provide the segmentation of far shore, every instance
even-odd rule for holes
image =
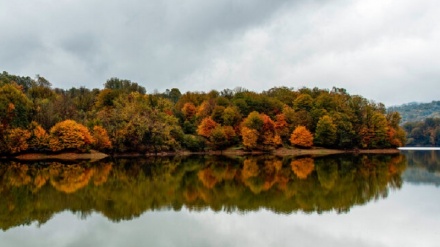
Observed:
[[[33,153],[22,154],[12,157],[14,159],[26,161],[55,160],[89,160],[96,161],[110,156],[118,158],[127,157],[163,156],[177,156],[200,155],[218,155],[235,156],[252,155],[269,154],[277,156],[305,156],[303,155],[319,156],[348,153],[361,154],[390,154],[399,153],[400,149],[349,149],[345,150],[335,149],[330,149],[314,147],[309,149],[287,148],[281,148],[270,151],[247,151],[240,149],[231,148],[226,150],[220,151],[193,152],[187,151],[168,152],[150,153],[143,154],[137,153],[123,153],[110,155],[93,150],[89,153],[78,153],[70,152],[55,154]]]

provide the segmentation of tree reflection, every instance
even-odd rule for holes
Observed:
[[[405,153],[409,158],[408,162],[409,166],[414,167],[426,168],[429,172],[440,172],[440,151],[438,150],[407,150],[409,151],[405,151]]]
[[[66,210],[76,212],[85,217],[92,212],[96,211],[115,221],[130,219],[150,210],[167,209],[179,210],[183,207],[198,211],[208,209],[231,212],[239,211],[243,212],[257,210],[264,208],[279,213],[336,211],[345,212],[355,205],[364,204],[371,200],[387,196],[388,188],[400,188],[402,184],[401,175],[406,166],[405,155],[362,155],[358,156],[346,155],[335,156],[315,158],[309,157],[292,158],[288,157],[258,156],[231,158],[216,156],[199,156],[186,158],[174,157],[143,159],[127,159],[107,160],[96,163],[61,164],[56,162],[28,164],[9,162],[0,164],[0,228],[4,230],[14,226],[36,222],[43,224],[56,213]]]

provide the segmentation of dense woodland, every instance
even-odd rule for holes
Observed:
[[[440,118],[426,118],[425,120],[416,122],[408,122],[403,125],[403,127],[407,133],[408,137],[407,146],[440,146]]]
[[[433,101],[429,103],[411,103],[398,106],[389,107],[388,110],[392,112],[397,111],[401,115],[403,127],[407,134],[407,146],[440,146],[440,101]]]
[[[24,152],[62,152],[67,150],[85,152],[91,149],[95,149],[108,153],[154,153],[168,151],[188,150],[193,151],[222,150],[231,147],[253,150],[269,151],[282,146],[291,147],[310,148],[314,146],[345,149],[360,148],[386,148],[402,146],[405,142],[405,132],[399,125],[401,118],[398,112],[387,112],[383,104],[370,101],[358,95],[351,95],[341,88],[320,89],[276,87],[259,93],[240,88],[206,92],[187,92],[182,94],[179,89],[175,88],[162,92],[148,93],[144,87],[135,82],[114,78],[109,79],[104,85],[104,89],[73,88],[66,90],[52,87],[51,83],[41,76],[34,78],[13,75],[3,72],[0,76],[0,154],[11,155]]]

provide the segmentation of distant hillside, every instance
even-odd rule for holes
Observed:
[[[430,103],[418,103],[414,102],[397,106],[388,107],[388,111],[395,111],[399,112],[402,118],[401,124],[408,122],[415,122],[422,121],[427,118],[440,118],[440,101],[433,101]]]

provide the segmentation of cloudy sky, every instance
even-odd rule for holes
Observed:
[[[102,88],[106,80],[113,77],[135,81],[146,87],[149,92],[176,87],[183,91],[208,91],[212,89],[220,90],[239,86],[259,92],[276,86],[333,88],[333,86],[346,88],[350,94],[359,94],[369,99],[389,105],[401,104],[413,101],[426,102],[440,99],[436,86],[440,85],[440,2],[436,0],[332,0],[229,0],[217,1],[195,0],[178,1],[166,0],[128,0],[124,1],[108,0],[0,0],[0,70],[19,75],[34,77],[37,73],[51,81],[54,87],[68,88],[81,86]]]

